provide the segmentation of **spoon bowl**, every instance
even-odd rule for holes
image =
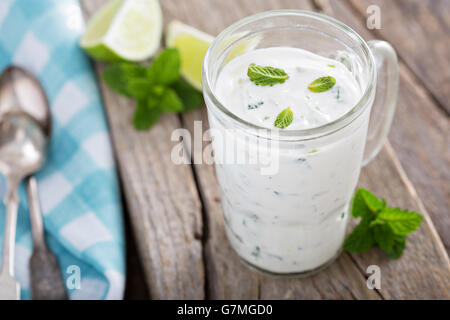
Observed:
[[[17,113],[21,114],[25,114],[37,122],[48,138],[51,136],[51,117],[47,98],[44,91],[39,82],[33,75],[24,69],[17,66],[8,66],[2,73],[0,77],[0,121],[5,115]]]

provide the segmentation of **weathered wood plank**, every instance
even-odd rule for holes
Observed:
[[[135,103],[114,93],[102,82],[101,87],[107,113],[127,205],[130,213],[140,255],[144,265],[144,270],[151,297],[155,299],[204,299],[204,267],[202,257],[202,228],[201,207],[191,169],[187,166],[175,166],[170,159],[171,150],[170,137],[173,130],[181,126],[177,115],[165,115],[157,125],[147,132],[136,132],[131,123]],[[84,0],[82,5],[87,18],[106,1],[100,0]],[[102,65],[96,64],[98,74],[102,69]]]
[[[368,253],[352,255],[362,270],[366,270],[368,265],[376,265],[380,267],[382,278],[382,282],[380,292],[385,299],[450,299],[450,264],[448,256],[430,219],[415,191],[403,170],[389,142],[384,149],[376,159],[363,169],[359,185],[372,190],[379,196],[385,198],[389,206],[405,208],[421,212],[425,218],[419,230],[408,237],[406,250],[401,258],[397,260],[390,260],[382,251],[372,249]]]
[[[432,218],[448,252],[450,252],[450,218],[448,214],[450,205],[450,152],[450,147],[448,140],[450,133],[450,122],[448,116],[438,108],[424,88],[422,88],[418,79],[405,65],[400,59],[400,87],[398,104],[396,113],[389,138],[406,172],[413,183]],[[324,13],[336,17],[353,28],[368,40],[376,38],[374,34],[368,30],[364,19],[347,4],[349,2],[324,0],[315,0]],[[398,42],[392,44],[398,49]]]
[[[365,278],[361,270],[357,268],[349,255],[343,252],[340,257],[330,266],[326,269],[314,275],[301,279],[274,279],[260,276],[260,299],[327,299],[340,300],[344,299],[348,300],[353,299],[361,300],[374,299],[381,299],[377,291],[368,289]]]
[[[411,70],[421,79],[421,83],[433,94],[445,110],[450,114],[450,43],[449,39],[450,27],[450,6],[448,0],[350,0],[354,7],[365,17],[368,5],[377,5],[381,10],[381,29],[375,31],[385,39],[394,43],[399,54]]]

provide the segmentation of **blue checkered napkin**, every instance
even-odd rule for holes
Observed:
[[[53,134],[48,162],[37,176],[47,238],[50,247],[57,256],[66,280],[72,284],[68,292],[71,299],[120,299],[123,295],[125,277],[123,221],[116,173],[107,126],[97,83],[89,60],[77,45],[84,26],[78,0],[0,0],[0,70],[11,64],[23,66],[37,76],[42,83],[50,101],[53,121]],[[21,284],[23,298],[30,298],[28,264],[32,249],[32,244],[25,191],[23,185],[20,190],[20,199],[15,266],[16,277]],[[3,203],[0,207],[0,245],[3,246],[5,208]],[[74,288],[77,267],[81,274],[81,289]]]

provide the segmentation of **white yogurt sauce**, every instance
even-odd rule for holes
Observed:
[[[330,122],[340,117],[352,108],[360,98],[361,94],[358,84],[353,76],[343,64],[335,60],[325,58],[301,49],[285,47],[275,47],[273,48],[259,49],[243,55],[233,60],[221,71],[216,86],[216,95],[223,104],[239,117],[254,124],[266,127],[272,127],[277,116],[280,112],[288,107],[292,109],[294,116],[293,123],[285,130],[302,129],[316,127]],[[270,66],[282,69],[288,74],[289,78],[282,84],[276,84],[272,86],[259,86],[253,83],[247,75],[248,66],[252,63],[263,66]],[[325,76],[332,76],[337,80],[333,88],[325,92],[315,93],[308,90],[308,85],[315,80]]]
[[[280,146],[279,171],[271,176],[261,175],[260,165],[216,164],[216,171],[222,191],[222,203],[228,236],[233,247],[242,259],[256,267],[273,273],[286,274],[307,272],[323,266],[337,255],[343,243],[347,224],[348,206],[359,175],[366,135],[369,115],[367,111],[349,126],[328,137]],[[289,106],[295,115],[292,124],[284,130],[303,129],[322,125],[341,117],[355,105],[361,96],[361,90],[351,72],[342,63],[299,49],[283,47],[254,50],[234,59],[222,69],[215,86],[215,93],[221,103],[239,117],[254,124],[271,128],[278,113]],[[251,63],[283,69],[289,76],[285,83],[272,86],[256,86],[247,76],[248,67]],[[319,93],[310,92],[307,85],[322,76],[333,76],[337,81],[332,89]],[[226,118],[214,112],[208,112],[211,128],[225,131],[233,126]],[[238,147],[238,152],[247,153],[250,145]],[[220,153],[219,146],[214,144],[215,152]],[[234,139],[240,139],[237,134]]]

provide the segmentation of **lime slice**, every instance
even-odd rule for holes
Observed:
[[[241,33],[239,34],[235,34],[227,39],[223,41],[223,42],[219,47],[219,51],[227,47],[232,44],[233,45],[226,57],[224,61],[225,65],[232,60],[237,57],[251,51],[257,47],[261,40],[261,35],[257,34],[252,36],[252,38],[247,38],[245,33]]]
[[[199,90],[201,90],[201,74],[203,59],[210,44],[214,39],[212,36],[178,21],[173,21],[167,26],[166,39],[166,45],[169,47],[175,47],[180,51],[181,59],[181,74],[190,84]]]
[[[145,60],[153,56],[159,48],[162,34],[162,13],[158,0],[113,0],[99,10],[93,17],[88,24],[86,31],[80,42],[80,46],[91,56],[97,60],[113,62],[122,60],[135,61],[140,61]]]
[[[197,89],[201,90],[201,75],[202,65],[206,52],[214,38],[214,37],[201,31],[177,21],[173,21],[167,26],[166,39],[166,45],[169,47],[174,47],[180,50],[182,64],[181,69],[181,73],[186,80]],[[237,34],[223,42],[219,48],[225,48],[235,42],[224,62],[225,64],[232,60],[232,59],[256,48],[260,41],[260,36],[255,36],[250,39],[246,39],[244,34]],[[240,37],[245,39],[239,41]]]

